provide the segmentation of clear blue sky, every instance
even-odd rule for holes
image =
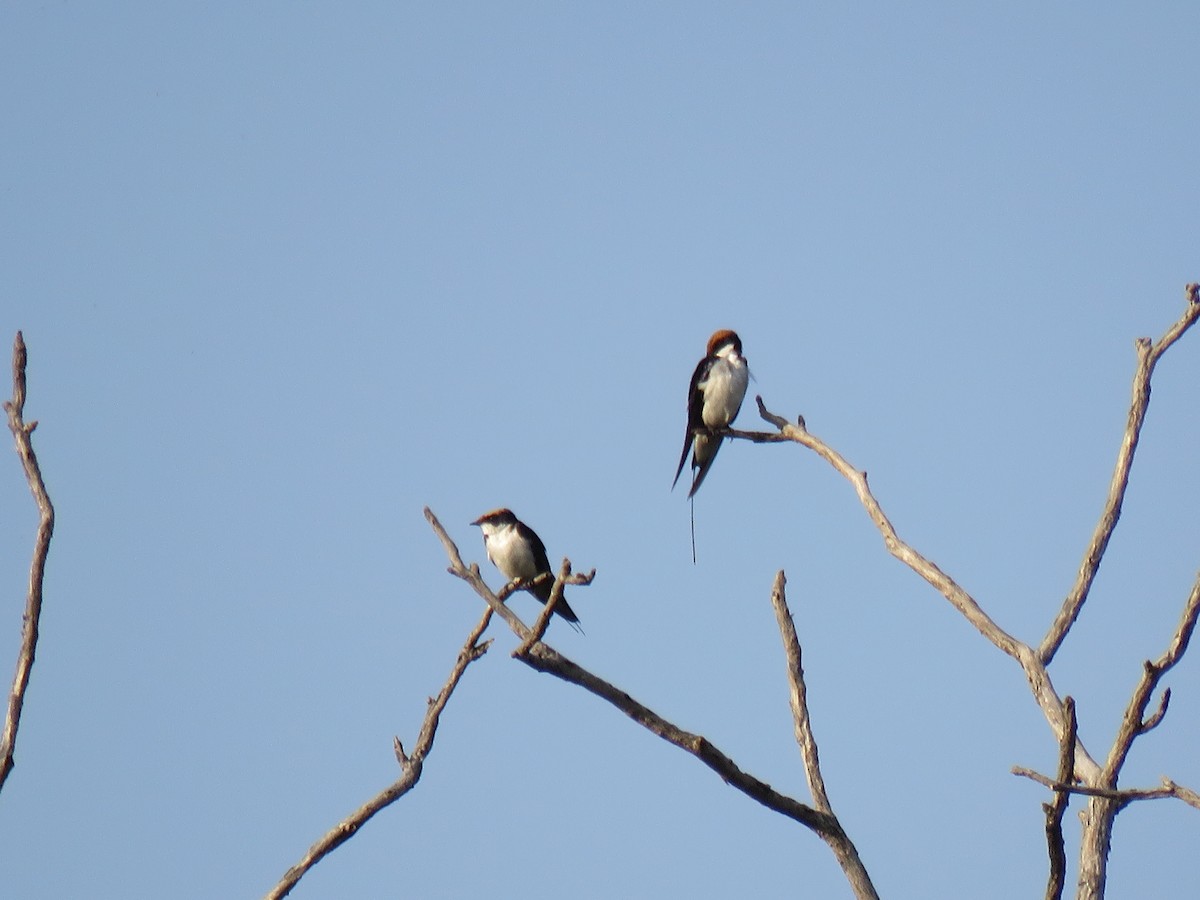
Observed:
[[[695,502],[699,565],[691,565],[685,497],[668,490],[683,437],[686,382],[714,328],[737,328],[767,405],[807,424],[864,469],[900,533],[948,570],[1009,631],[1036,642],[1059,607],[1100,509],[1126,415],[1136,336],[1160,334],[1182,311],[1183,284],[1200,278],[1196,3],[644,4],[6,4],[0,25],[0,360],[20,327],[31,349],[29,415],[59,521],[50,558],[42,636],[13,773],[0,797],[0,878],[13,898],[261,896],[323,831],[397,776],[391,736],[411,742],[481,604],[453,577],[420,512],[430,504],[470,558],[484,561],[474,517],[506,504],[597,581],[570,595],[588,634],[552,628],[553,644],[683,727],[703,733],[760,779],[806,800],[768,588],[777,569],[787,569],[829,791],[881,892],[889,898],[1042,896],[1046,867],[1039,787],[1008,774],[1014,763],[1052,769],[1056,746],[1018,671],[885,550],[847,485],[811,453],[789,446],[728,445]],[[600,701],[512,661],[513,636],[497,630],[494,650],[470,670],[448,710],[421,784],[304,879],[294,897],[843,897],[849,892],[825,844],[758,806]],[[1083,740],[1104,754],[1144,659],[1163,651],[1198,566],[1200,335],[1191,334],[1162,361],[1124,517],[1090,603],[1051,673],[1079,702]],[[1193,888],[1200,815],[1169,802],[1133,806],[1118,821],[1110,896],[1178,896]],[[1165,725],[1136,745],[1125,782],[1200,784],[1200,650],[1167,679],[1175,694]],[[0,676],[12,672],[36,511],[12,454],[0,470]]]

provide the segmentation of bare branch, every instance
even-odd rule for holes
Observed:
[[[1142,677],[1126,708],[1120,728],[1104,767],[1101,784],[1115,786],[1117,778],[1135,739],[1159,724],[1166,712],[1169,701],[1169,690],[1164,693],[1159,708],[1150,718],[1146,719],[1146,711],[1152,695],[1163,675],[1173,667],[1185,653],[1200,616],[1200,572],[1198,574],[1182,613],[1179,624],[1166,651],[1157,661],[1144,663]]]
[[[840,831],[835,818],[776,791],[767,784],[741,770],[732,760],[703,737],[683,730],[663,718],[615,686],[573,662],[542,641],[529,643],[528,650],[517,658],[533,668],[574,684],[605,700],[654,734],[691,754],[715,772],[727,783],[768,808],[799,822],[821,835]],[[484,601],[503,618],[518,637],[525,641],[531,634],[530,629],[496,597],[478,575],[478,566],[468,568],[463,562],[457,547],[430,509],[425,508],[425,516],[444,547],[451,563],[449,571],[469,584]]]
[[[1019,658],[1018,641],[1001,628],[979,607],[974,598],[936,565],[899,538],[897,533],[869,488],[866,473],[853,467],[843,456],[823,441],[811,434],[805,427],[789,423],[781,417],[767,411],[760,396],[755,398],[763,419],[777,426],[784,437],[812,450],[828,462],[851,483],[868,514],[882,535],[888,551],[929,583],[951,602],[983,636],[1008,655]]]
[[[23,418],[26,395],[26,371],[27,353],[22,333],[18,331],[14,340],[12,369],[13,379],[13,398],[4,404],[10,429],[40,516],[31,563],[26,604],[23,618],[22,639],[2,733],[0,737],[0,790],[15,764],[15,746],[25,695],[36,653],[43,596],[43,582],[47,556],[55,519],[54,509],[45,486],[30,437],[37,426],[37,421],[26,423]]]
[[[394,749],[402,770],[401,777],[335,826],[313,845],[301,860],[287,872],[274,888],[264,896],[269,900],[277,900],[286,896],[313,866],[351,837],[377,813],[397,800],[413,788],[421,777],[424,761],[432,748],[440,717],[460,679],[469,665],[486,653],[492,641],[477,643],[491,621],[492,611],[490,607],[485,611],[478,624],[473,628],[458,655],[449,677],[436,697],[431,698],[412,754],[406,754],[398,737],[394,741]]]
[[[811,793],[817,809],[834,816],[820,768],[818,748],[811,725],[802,666],[802,653],[791,612],[788,607],[785,590],[786,580],[784,571],[780,570],[775,577],[771,598],[783,642],[787,666],[795,734]],[[822,835],[833,851],[858,898],[877,898],[877,893],[853,843],[839,823],[838,834]]]
[[[544,636],[554,609],[561,600],[565,583],[572,573],[570,560],[564,557],[559,574],[554,580],[549,598],[535,623],[531,633],[511,655],[519,657],[527,653],[532,644],[541,640]],[[547,577],[544,572],[538,579]]]
[[[795,737],[800,751],[811,793],[816,807],[827,812],[833,812],[820,769],[819,755],[807,706],[806,692],[802,664],[802,653],[791,612],[786,599],[786,579],[784,571],[780,570],[777,574],[772,588],[771,599],[784,647],[790,690],[790,703],[793,715]]]
[[[1081,611],[1120,515],[1132,464],[1150,400],[1152,374],[1160,358],[1200,317],[1200,288],[1194,283],[1186,287],[1187,308],[1182,317],[1154,344],[1147,338],[1140,338],[1136,343],[1138,362],[1133,381],[1131,402],[1126,426],[1103,511],[1084,556],[1075,582],[1038,650],[1043,665],[1049,665]]]
[[[1062,822],[1069,803],[1069,791],[1056,790],[1052,803],[1042,805],[1046,816],[1046,832],[1050,865],[1046,895],[1047,900],[1061,900],[1066,876],[1065,843]],[[1067,722],[1067,730],[1060,744],[1058,782],[1064,784],[1074,783],[1074,756],[1077,734],[1077,723],[1074,699],[1069,696],[1064,699],[1064,712]]]
[[[1164,778],[1162,782],[1164,789],[1171,791],[1172,795],[1178,798],[1187,804],[1199,810],[1200,810],[1200,793],[1180,785],[1168,778]]]
[[[795,425],[766,409],[761,398],[756,398],[761,417],[776,427],[781,435],[818,453],[851,483],[866,511],[882,535],[887,549],[940,592],[987,640],[1021,664],[1033,694],[1063,749],[1073,746],[1073,776],[1089,787],[1090,800],[1081,814],[1084,826],[1081,854],[1079,897],[1102,897],[1113,818],[1133,794],[1115,791],[1117,776],[1134,739],[1159,725],[1166,713],[1170,697],[1165,691],[1157,710],[1147,718],[1146,709],[1163,673],[1175,664],[1186,649],[1200,611],[1200,579],[1188,603],[1171,647],[1160,661],[1145,664],[1143,677],[1127,708],[1122,726],[1103,769],[1085,750],[1046,669],[1081,611],[1120,513],[1134,454],[1149,403],[1151,375],[1158,360],[1200,317],[1200,284],[1187,285],[1188,309],[1156,344],[1144,338],[1137,343],[1139,362],[1134,378],[1133,395],[1126,431],[1110,487],[1108,501],[1080,569],[1078,579],[1040,646],[1036,649],[1008,634],[986,615],[973,598],[938,567],[902,541],[870,491],[866,473],[855,469],[838,453],[808,432],[802,416]],[[1057,825],[1048,818],[1047,828],[1052,858],[1061,842],[1061,818],[1054,806],[1047,806],[1047,816],[1058,816]],[[730,437],[765,442],[767,437],[759,433],[729,433]],[[1053,872],[1048,890],[1062,894]],[[1193,797],[1173,789],[1170,796]],[[1162,796],[1161,790],[1146,796]]]
[[[1139,735],[1144,734],[1152,730],[1160,724],[1168,710],[1171,696],[1171,690],[1168,686],[1164,691],[1160,698],[1159,706],[1154,713],[1143,721],[1139,727],[1138,732]]]
[[[760,416],[779,429],[784,437],[815,452],[824,459],[852,485],[867,513],[882,535],[886,549],[943,595],[987,640],[1021,664],[1034,696],[1059,742],[1067,731],[1063,706],[1046,669],[1032,648],[1007,633],[985,613],[972,596],[937,566],[901,539],[870,489],[866,473],[853,467],[841,454],[806,429],[801,416],[796,425],[766,409],[761,397],[756,397]],[[1089,777],[1100,770],[1077,736],[1076,741],[1076,766],[1082,777]]]
[[[1011,770],[1012,774],[1030,779],[1052,790],[1113,801],[1122,807],[1133,801],[1173,798],[1180,800],[1196,809],[1200,809],[1200,794],[1167,778],[1163,779],[1162,786],[1158,788],[1132,789],[1119,789],[1099,788],[1083,784],[1062,782],[1048,777],[1029,768],[1014,766]]]

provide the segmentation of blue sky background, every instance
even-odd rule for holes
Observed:
[[[1196,47],[1200,10],[1194,3],[648,4],[262,4],[234,7],[9,3],[0,14],[0,357],[19,328],[30,347],[28,416],[57,514],[39,648],[13,772],[0,799],[0,872],[11,897],[258,897],[323,833],[397,776],[391,736],[411,742],[481,604],[454,578],[420,511],[430,504],[470,559],[485,561],[474,517],[505,504],[542,534],[552,557],[599,570],[594,586],[570,594],[588,634],[553,627],[550,642],[783,791],[806,800],[769,590],[776,569],[787,570],[829,792],[882,894],[890,898],[1042,896],[1046,867],[1040,788],[1008,773],[1014,764],[1053,769],[1056,745],[1018,670],[886,551],[848,486],[812,454],[792,446],[727,445],[695,504],[699,565],[691,565],[686,500],[668,489],[683,438],[686,383],[714,328],[737,328],[766,403],[807,423],[862,468],[901,534],[955,576],[1007,630],[1036,643],[1070,585],[1104,497],[1127,411],[1136,336],[1161,334],[1183,311],[1183,284],[1199,278]],[[294,897],[841,897],[850,892],[823,842],[729,789],[707,770],[592,697],[510,660],[515,638],[493,628],[496,642],[453,697],[419,787],[311,872]],[[1200,337],[1190,334],[1162,361],[1123,519],[1086,611],[1050,672],[1079,703],[1082,736],[1094,755],[1105,754],[1144,659],[1163,652],[1198,567]],[[1179,896],[1193,888],[1200,816],[1180,803],[1134,805],[1118,819],[1109,896]],[[1136,744],[1124,784],[1200,783],[1200,660],[1190,658],[1166,679],[1175,695],[1165,725]],[[13,670],[35,515],[17,459],[0,469],[0,673]]]

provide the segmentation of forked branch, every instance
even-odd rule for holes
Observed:
[[[1104,767],[1102,785],[1115,787],[1117,778],[1135,739],[1158,725],[1165,714],[1169,698],[1169,689],[1164,694],[1157,711],[1147,718],[1146,713],[1151,698],[1163,675],[1176,665],[1186,651],[1200,616],[1200,572],[1198,574],[1181,615],[1180,621],[1166,650],[1157,661],[1144,661],[1142,676],[1126,708],[1120,728]]]
[[[15,764],[15,746],[25,695],[36,653],[43,596],[43,582],[47,556],[54,525],[54,509],[46,489],[30,438],[38,422],[25,422],[23,416],[26,394],[26,371],[27,353],[22,333],[18,331],[14,341],[12,366],[13,398],[4,404],[11,432],[39,513],[39,519],[30,570],[21,641],[13,682],[10,690],[3,730],[0,734],[0,790]]]
[[[702,736],[684,730],[665,719],[614,685],[580,666],[540,640],[528,642],[532,632],[491,590],[483,580],[476,565],[466,566],[456,545],[433,513],[426,507],[425,515],[450,560],[449,572],[467,582],[489,607],[504,619],[523,642],[518,659],[535,669],[576,685],[608,702],[657,736],[693,755],[733,787],[770,809],[803,824],[822,836],[837,834],[841,829],[833,816],[778,792],[769,785],[741,770],[733,760]]]
[[[814,451],[850,483],[867,513],[883,538],[886,549],[939,592],[992,644],[1018,662],[1024,671],[1033,693],[1058,741],[1062,740],[1067,728],[1063,705],[1044,666],[1031,647],[1009,634],[987,615],[972,596],[938,566],[901,539],[870,488],[866,473],[854,467],[837,451],[807,430],[802,417],[794,424],[766,409],[761,397],[756,397],[760,417],[776,427],[784,438]],[[1078,737],[1076,743],[1076,767],[1082,777],[1089,777],[1100,770]],[[729,436],[758,440],[763,434],[736,432]]]
[[[1064,752],[1073,754],[1072,772],[1049,784],[1060,794],[1053,805],[1047,807],[1047,834],[1051,843],[1052,873],[1048,896],[1061,894],[1061,860],[1055,860],[1055,845],[1061,843],[1061,806],[1066,793],[1085,793],[1092,798],[1082,816],[1084,823],[1080,875],[1080,897],[1102,897],[1113,817],[1130,800],[1172,795],[1191,803],[1196,793],[1165,780],[1163,788],[1132,792],[1116,790],[1117,777],[1135,738],[1157,726],[1164,718],[1171,695],[1164,691],[1156,710],[1147,716],[1150,701],[1163,674],[1176,664],[1185,651],[1200,616],[1200,577],[1193,589],[1171,645],[1161,659],[1144,663],[1143,675],[1127,707],[1121,727],[1103,768],[1088,754],[1074,729],[1073,718],[1051,682],[1047,668],[1079,615],[1119,517],[1133,459],[1149,403],[1151,377],[1158,360],[1200,317],[1200,284],[1187,285],[1187,309],[1156,343],[1144,338],[1137,343],[1139,361],[1134,378],[1130,412],[1105,508],[1097,525],[1075,584],[1038,649],[1011,636],[987,615],[975,600],[939,567],[901,540],[871,491],[865,473],[852,467],[843,456],[809,432],[802,417],[794,424],[766,409],[760,396],[756,401],[762,418],[777,428],[780,435],[726,430],[726,436],[761,442],[775,442],[780,436],[813,450],[849,481],[884,540],[886,548],[944,596],[986,639],[1021,665],[1035,697]]]

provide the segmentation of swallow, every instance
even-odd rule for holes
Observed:
[[[554,578],[544,544],[535,532],[522,522],[508,508],[500,508],[484,514],[471,524],[481,528],[487,557],[509,581],[531,582],[543,573],[551,576],[525,588],[543,604],[549,602]],[[579,630],[579,618],[562,596],[554,608],[554,613],[563,618]]]
[[[691,379],[688,396],[688,420],[685,441],[672,489],[678,481],[690,448],[693,454],[691,468],[696,471],[688,495],[689,500],[696,493],[712,465],[723,439],[713,434],[711,430],[728,427],[738,414],[748,386],[749,374],[748,364],[742,353],[742,343],[735,331],[724,329],[715,332],[708,341],[706,356],[698,364]]]

